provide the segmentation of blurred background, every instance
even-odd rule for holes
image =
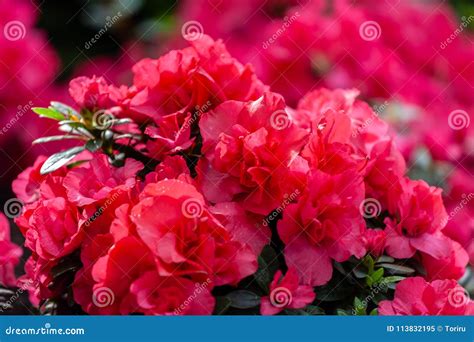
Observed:
[[[32,164],[38,155],[47,155],[65,146],[31,146],[31,142],[38,137],[54,134],[52,127],[31,113],[31,107],[46,106],[51,99],[68,103],[68,82],[75,76],[104,76],[110,83],[127,84],[131,81],[131,66],[144,57],[157,58],[171,49],[187,46],[182,33],[189,29],[223,40],[235,58],[253,65],[259,77],[275,91],[283,94],[290,106],[295,106],[304,93],[319,87],[338,88],[359,88],[361,98],[373,105],[376,112],[390,122],[400,148],[406,157],[411,175],[443,188],[448,212],[456,209],[465,198],[474,193],[473,170],[474,133],[472,124],[474,79],[474,1],[467,0],[179,0],[0,0],[0,155],[0,207],[12,199],[11,182],[19,173]],[[448,224],[447,231],[473,255],[474,202],[469,200]],[[22,237],[12,224],[12,241],[22,246]],[[21,261],[16,267],[17,275],[23,274]],[[29,255],[25,250],[22,261]]]

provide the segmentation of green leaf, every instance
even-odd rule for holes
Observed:
[[[59,102],[53,101],[50,104],[53,109],[63,114],[67,117],[70,117],[71,115],[81,118],[81,116],[76,110],[69,106]]]
[[[373,316],[377,316],[378,315],[378,311],[377,308],[374,308],[374,309],[370,311],[369,315]]]
[[[377,283],[382,278],[384,273],[384,269],[382,268],[378,268],[371,276],[371,277],[374,283]]]
[[[383,263],[379,264],[379,266],[384,268],[388,271],[393,274],[410,274],[415,272],[415,270],[409,267],[395,264],[386,263]]]
[[[65,140],[70,139],[76,139],[83,140],[85,139],[81,136],[73,135],[59,135],[57,136],[52,136],[40,138],[33,141],[32,144],[36,144],[45,143],[53,141]]]
[[[254,293],[250,291],[246,290],[238,290],[227,294],[226,298],[230,300],[231,302],[230,306],[240,309],[246,309],[254,307],[260,305],[260,297]]]
[[[383,278],[382,282],[387,283],[385,284],[396,283],[406,278],[407,277],[399,276],[390,276]]]
[[[271,246],[267,245],[263,249],[258,259],[258,269],[254,276],[256,280],[259,285],[264,291],[268,291],[268,285],[272,280],[274,273],[278,270],[278,265],[276,261],[277,259],[277,255],[275,251]]]
[[[42,117],[50,118],[51,119],[61,121],[59,120],[64,120],[65,118],[63,114],[55,110],[50,108],[45,108],[35,107],[31,110],[35,113],[41,116]]]
[[[54,171],[58,169],[66,164],[78,154],[83,151],[84,151],[85,147],[83,146],[78,146],[52,155],[45,161],[41,168],[40,173],[43,175]]]
[[[396,260],[394,258],[387,256],[382,255],[382,256],[379,257],[376,261],[376,263],[392,263]]]
[[[366,270],[363,269],[359,267],[357,267],[353,269],[353,272],[356,278],[362,279],[366,278],[368,274],[367,274]]]
[[[223,314],[230,308],[231,304],[231,300],[225,297],[221,296],[217,296],[216,299],[216,303],[214,309],[214,314],[218,315],[222,315]]]
[[[98,150],[102,147],[103,141],[101,140],[89,140],[85,145],[85,147],[88,151],[93,152],[97,151]]]
[[[342,309],[337,309],[336,312],[338,316],[348,316],[349,314],[346,310]]]

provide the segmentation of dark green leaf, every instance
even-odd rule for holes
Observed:
[[[387,256],[383,256],[385,255],[381,256],[376,260],[376,263],[392,263],[396,260],[394,258]]]
[[[246,290],[238,290],[227,294],[226,298],[230,300],[231,302],[230,306],[240,309],[246,309],[254,307],[260,305],[260,297],[254,293],[250,291]]]
[[[383,278],[382,282],[387,283],[385,284],[395,283],[400,281],[406,278],[402,276],[391,276]]]
[[[396,274],[410,274],[414,272],[415,272],[415,270],[409,267],[395,264],[386,263],[382,263],[377,266],[379,266],[384,268],[391,273]]]
[[[380,268],[373,272],[373,275],[372,273],[371,277],[374,283],[376,283],[382,278],[384,273],[384,269],[382,268]]]
[[[231,304],[231,300],[225,297],[221,296],[217,296],[216,299],[216,304],[214,310],[214,314],[218,315],[222,315],[223,314],[230,308]]]
[[[98,150],[102,147],[102,140],[90,140],[86,143],[85,147],[88,151],[93,152],[97,151]]]
[[[78,146],[52,155],[45,161],[41,168],[40,173],[43,175],[54,171],[58,169],[66,164],[78,154],[83,151],[84,151],[85,147],[83,146]]]

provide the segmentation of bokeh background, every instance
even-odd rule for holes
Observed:
[[[30,112],[31,107],[47,105],[52,99],[68,103],[68,83],[75,75],[102,76],[114,84],[128,83],[131,79],[131,66],[144,57],[156,58],[172,48],[186,46],[181,34],[184,29],[197,30],[223,40],[232,54],[244,62],[251,62],[262,80],[287,98],[290,105],[294,105],[304,93],[318,87],[358,87],[363,99],[380,109],[378,113],[391,123],[408,163],[411,176],[444,188],[448,212],[456,209],[465,197],[474,192],[473,172],[474,166],[473,100],[474,80],[474,2],[469,0],[184,0],[0,0],[0,208],[13,197],[11,182],[20,172],[33,163],[36,156],[50,153],[65,146],[49,145],[30,146],[37,137],[54,134],[53,128]],[[451,234],[472,253],[472,235],[474,231],[473,200],[447,224]],[[465,127],[453,130],[448,124],[451,113],[460,111]],[[374,32],[361,32],[361,24],[375,21]],[[23,238],[13,226],[12,240],[21,246]],[[23,272],[21,262],[17,269],[18,276]]]

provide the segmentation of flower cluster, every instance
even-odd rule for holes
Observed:
[[[398,134],[396,138],[398,148],[413,166],[410,170],[412,174],[446,190],[443,195],[449,216],[444,232],[469,251],[471,260],[474,264],[474,203],[471,199],[474,195],[471,178],[474,169],[472,156],[474,129],[472,113],[474,109],[470,92],[474,83],[472,33],[473,15],[458,18],[449,5],[441,2],[364,0],[355,2],[346,0],[334,1],[311,0],[302,2],[287,0],[267,1],[264,5],[259,1],[225,1],[190,0],[183,2],[178,15],[182,23],[192,20],[200,23],[203,32],[224,38],[228,43],[230,51],[237,57],[255,65],[257,75],[274,90],[283,95],[290,105],[294,106],[305,93],[317,85],[329,88],[359,88],[365,99],[378,106],[377,115],[384,116]],[[373,122],[369,119],[361,129],[372,130]],[[244,23],[240,17],[248,18]]]
[[[228,53],[222,42],[205,35],[191,40],[188,48],[172,51],[157,59],[144,59],[133,67],[134,78],[132,86],[110,84],[100,77],[79,77],[69,83],[75,109],[55,102],[50,108],[38,108],[34,111],[71,129],[68,136],[85,141],[83,145],[38,160],[12,183],[15,194],[27,204],[16,221],[32,254],[27,263],[25,279],[30,280],[32,301],[46,309],[48,302],[68,299],[88,314],[207,314],[260,307],[261,314],[345,310],[347,302],[337,309],[323,304],[333,281],[343,273],[354,273],[365,289],[382,284],[393,285],[409,275],[423,274],[434,289],[448,281],[451,288],[463,274],[469,257],[463,247],[443,233],[448,217],[439,189],[407,177],[404,158],[396,147],[388,126],[366,103],[357,99],[359,92],[354,89],[340,90],[317,89],[303,96],[294,108],[287,106],[284,96],[272,91],[257,78],[251,65],[242,65]],[[440,290],[426,300],[437,300],[448,293]],[[386,302],[381,303],[381,313],[391,313]],[[385,288],[386,300],[393,299],[393,290]],[[348,292],[352,299],[362,294]],[[44,142],[62,138],[48,137]],[[402,289],[395,293],[395,303]]]

